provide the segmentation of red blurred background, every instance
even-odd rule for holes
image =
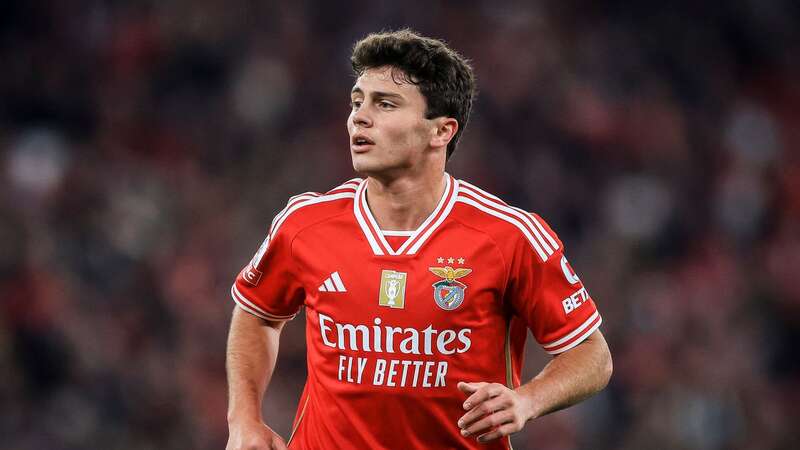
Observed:
[[[560,234],[572,262],[598,303],[616,366],[610,387],[587,403],[533,422],[513,439],[516,447],[548,450],[609,449],[753,450],[798,448],[797,407],[800,396],[800,168],[800,5],[791,1],[667,2],[401,2],[351,0],[343,2],[208,0],[153,2],[79,0],[71,2],[4,2],[0,9],[0,294],[0,437],[8,449],[221,449],[226,443],[225,337],[233,304],[227,293],[235,275],[257,249],[272,217],[292,194],[310,190],[324,191],[353,176],[345,126],[352,81],[348,57],[353,42],[371,31],[407,26],[443,39],[474,62],[480,89],[473,118],[447,170],[546,218]],[[303,318],[285,328],[276,375],[267,394],[265,416],[274,429],[287,436],[305,374]],[[530,344],[526,376],[533,376],[546,361],[546,354]]]

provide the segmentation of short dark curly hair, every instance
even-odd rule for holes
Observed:
[[[460,136],[466,128],[476,91],[473,69],[465,58],[450,48],[441,40],[425,37],[410,29],[400,30],[369,34],[354,45],[351,60],[352,67],[356,76],[363,74],[367,69],[388,66],[399,69],[404,74],[404,80],[417,85],[426,101],[426,118],[451,117],[457,120],[459,128],[447,147],[447,160],[455,149]]]

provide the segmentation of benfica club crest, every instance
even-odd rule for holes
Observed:
[[[433,284],[434,292],[434,299],[439,307],[445,310],[453,310],[459,307],[464,301],[466,285],[456,280],[465,276],[471,273],[473,269],[461,268],[454,269],[447,265],[446,267],[429,267],[430,271],[443,279]]]

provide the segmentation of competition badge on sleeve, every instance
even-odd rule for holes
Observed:
[[[257,268],[267,249],[269,241],[269,235],[262,243],[254,256],[251,260],[247,267],[243,270],[242,277],[246,282],[253,286],[257,286],[261,279],[263,273]]]
[[[444,267],[429,267],[429,270],[434,274],[443,279],[433,284],[434,291],[433,296],[438,306],[445,310],[453,310],[459,307],[463,302],[465,295],[465,290],[468,286],[456,279],[464,277],[471,273],[473,269],[463,268],[459,268],[455,269],[449,266]]]

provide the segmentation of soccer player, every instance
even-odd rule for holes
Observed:
[[[263,244],[237,277],[231,291],[235,303],[226,355],[229,384],[229,449],[284,449],[287,444],[261,420],[261,401],[275,366],[282,326],[305,306],[308,375],[287,445],[295,449],[391,449],[510,448],[510,434],[520,431],[527,421],[578,402],[605,387],[611,374],[611,356],[599,328],[601,320],[594,302],[564,255],[564,245],[545,221],[445,172],[445,165],[467,123],[475,90],[472,70],[465,60],[442,42],[405,30],[368,35],[355,45],[351,60],[357,80],[351,91],[352,108],[347,123],[353,167],[363,178],[354,178],[325,193],[306,193],[292,197],[272,222]],[[542,348],[555,356],[534,379],[520,382],[523,351],[528,328]]]

